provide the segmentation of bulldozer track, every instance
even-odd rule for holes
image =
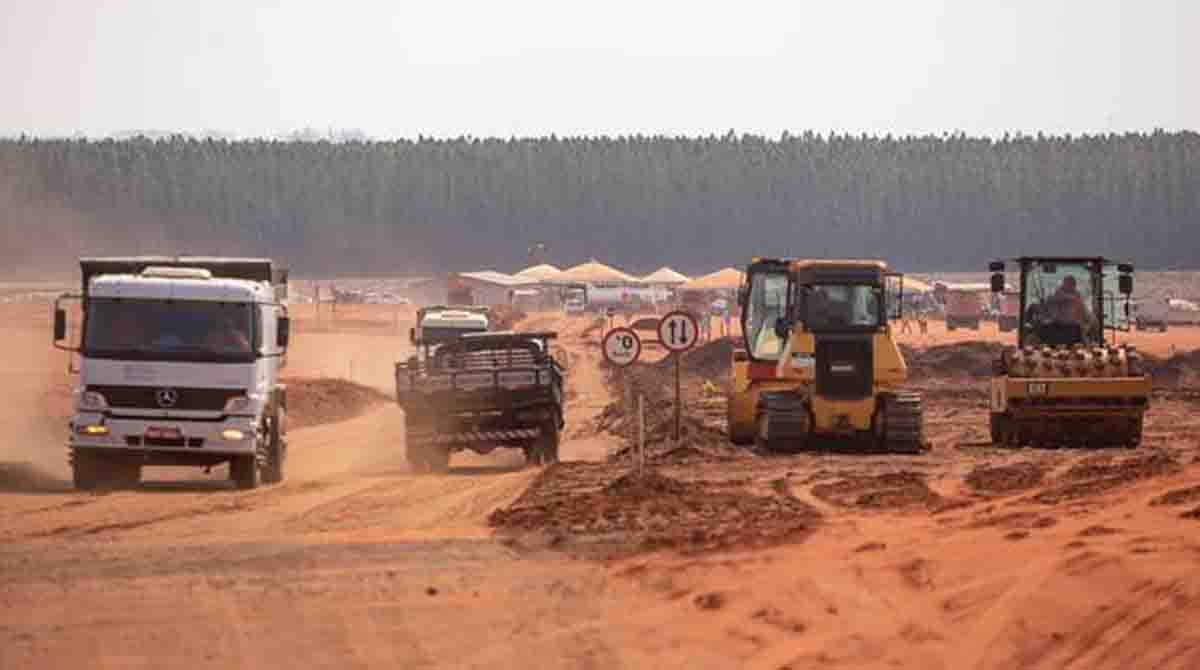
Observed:
[[[883,447],[888,451],[907,453],[919,453],[927,449],[924,437],[924,422],[922,396],[915,392],[904,392],[893,395],[885,396],[883,402]]]

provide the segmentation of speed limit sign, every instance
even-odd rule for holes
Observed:
[[[603,339],[602,348],[604,358],[611,364],[621,367],[627,366],[638,360],[642,347],[639,336],[632,329],[621,327],[610,330]]]
[[[669,350],[673,352],[681,352],[690,349],[696,344],[699,334],[699,326],[696,320],[691,314],[681,311],[675,311],[669,313],[662,318],[658,328],[658,335],[660,343]]]

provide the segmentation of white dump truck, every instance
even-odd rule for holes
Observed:
[[[79,365],[68,441],[75,486],[80,489],[134,485],[140,481],[142,467],[159,465],[207,467],[228,462],[231,480],[245,490],[284,479],[287,389],[278,381],[291,330],[286,305],[287,271],[274,268],[269,259],[186,257],[81,258],[82,293],[58,298],[54,314],[55,346],[78,353]],[[79,336],[68,339],[66,301],[80,300]]]

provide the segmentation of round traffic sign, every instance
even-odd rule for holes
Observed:
[[[639,359],[642,347],[639,336],[632,329],[621,327],[610,330],[603,339],[602,350],[604,357],[609,363],[621,367],[628,366]]]
[[[699,334],[699,325],[694,316],[687,312],[681,311],[673,311],[664,316],[659,323],[658,334],[660,343],[669,350],[673,352],[681,352],[690,349],[696,344]]]

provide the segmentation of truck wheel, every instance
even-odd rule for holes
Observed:
[[[426,445],[424,449],[425,459],[425,463],[429,471],[433,473],[444,473],[449,470],[450,450],[440,445]]]
[[[1010,446],[1013,441],[1011,437],[1012,429],[1008,417],[1002,414],[994,413],[990,415],[990,434],[992,445],[997,447],[1006,446]]]
[[[248,490],[257,488],[260,482],[257,454],[246,454],[232,457],[229,464],[231,478],[239,489]]]
[[[136,463],[111,463],[110,466],[113,469],[112,480],[116,485],[125,488],[135,488],[139,486],[141,481],[141,466]]]
[[[427,466],[424,456],[424,451],[420,445],[407,442],[405,452],[405,457],[411,471],[415,473],[426,472]]]
[[[280,419],[277,412],[268,419],[268,423],[266,443],[262,448],[262,482],[268,484],[282,483],[284,476],[283,472],[285,452],[285,446],[280,431]]]
[[[74,449],[71,455],[71,461],[74,487],[79,490],[93,490],[97,488],[103,478],[102,468],[103,464],[95,455]]]
[[[94,490],[102,487],[111,488],[134,488],[140,483],[141,466],[136,463],[114,461],[100,455],[80,450],[72,450],[71,461],[74,487],[79,490]]]
[[[539,454],[539,464],[546,465],[557,463],[559,459],[559,446],[560,436],[556,426],[557,422],[549,422],[543,426],[534,448]]]

